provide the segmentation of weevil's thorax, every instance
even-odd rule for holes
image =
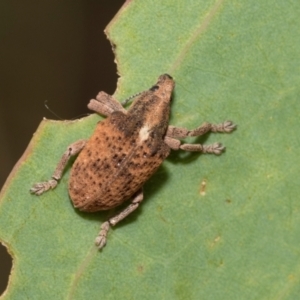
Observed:
[[[156,138],[162,138],[164,135],[168,126],[169,121],[171,98],[172,100],[172,92],[174,88],[174,81],[169,75],[165,74],[160,76],[158,82],[152,87],[147,91],[143,92],[133,103],[128,111],[128,116],[131,120],[135,120],[138,128],[140,129],[143,128],[150,134],[155,135]]]

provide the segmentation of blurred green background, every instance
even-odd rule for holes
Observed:
[[[30,1],[2,0],[0,4],[0,77],[1,81],[0,88],[0,187],[2,187],[11,170],[26,148],[32,136],[43,117],[54,119],[59,119],[45,107],[45,102],[61,119],[74,119],[89,113],[86,107],[88,100],[95,96],[101,89],[111,94],[115,91],[117,79],[116,67],[112,50],[103,30],[123,4],[125,0],[83,1]],[[5,289],[11,266],[11,260],[4,247],[0,244],[0,296]]]

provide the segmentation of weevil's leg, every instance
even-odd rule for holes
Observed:
[[[107,94],[104,92],[99,92],[95,99],[90,100],[89,105],[88,103],[88,108],[104,116],[109,116],[112,112],[116,111],[120,111],[124,113],[128,113],[127,112],[120,103],[111,96]]]
[[[181,150],[195,152],[199,152],[218,155],[222,153],[222,151],[226,148],[219,143],[210,144],[212,145],[192,144],[182,144],[179,140],[166,136],[165,135],[164,142],[173,150]]]
[[[101,229],[95,241],[96,247],[97,245],[99,249],[101,249],[105,246],[107,237],[107,234],[110,228],[110,226],[114,226],[138,208],[139,204],[142,202],[143,198],[143,193],[142,189],[136,193],[134,197],[129,206],[128,206],[122,211],[115,216],[111,218],[107,221],[105,222],[101,225]]]
[[[185,129],[187,128],[183,128],[172,126],[170,125],[167,130],[166,136],[174,138],[185,138],[191,136],[200,136],[208,132],[219,132],[228,133],[232,131],[236,128],[236,125],[234,124],[230,121],[225,121],[225,122],[218,124],[205,123],[198,127],[198,128],[191,130]]]
[[[47,191],[51,188],[51,189],[55,188],[62,175],[64,169],[67,163],[71,157],[77,154],[82,150],[86,143],[86,140],[80,140],[68,146],[67,150],[65,151],[54,172],[50,180],[47,181],[34,184],[30,191],[33,194],[40,195]]]

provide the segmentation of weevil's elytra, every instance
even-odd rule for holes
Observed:
[[[198,151],[205,153],[219,154],[225,149],[219,142],[212,145],[190,144],[183,144],[177,139],[192,136],[198,136],[210,132],[231,132],[236,126],[230,121],[218,124],[205,123],[194,130],[190,130],[169,125],[170,103],[175,83],[170,75],[164,74],[159,77],[158,82],[149,89],[137,95],[128,111],[112,97],[103,92],[99,93],[96,99],[91,100],[88,107],[100,114],[107,116],[105,120],[98,123],[94,132],[89,140],[81,140],[71,144],[63,155],[50,181],[35,184],[30,191],[35,194],[40,195],[47,190],[55,188],[62,175],[63,170],[71,156],[79,154],[73,165],[69,181],[69,195],[75,207],[82,211],[91,212],[111,209],[118,206],[127,200],[131,200],[128,207],[115,216],[102,224],[100,233],[96,239],[96,245],[101,249],[106,243],[107,233],[110,227],[115,225],[137,208],[143,199],[142,186],[155,172],[172,150]]]

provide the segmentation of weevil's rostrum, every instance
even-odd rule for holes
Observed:
[[[78,153],[79,154],[72,167],[69,183],[69,195],[75,207],[82,211],[91,212],[110,209],[120,205],[127,200],[131,200],[128,207],[115,216],[102,224],[100,233],[96,239],[97,246],[101,249],[106,243],[106,237],[109,229],[127,216],[138,207],[143,198],[142,186],[155,172],[169,154],[171,149],[176,150],[197,151],[205,153],[219,154],[225,149],[219,142],[212,145],[190,144],[183,144],[176,138],[184,138],[190,136],[198,136],[208,132],[231,132],[236,127],[230,120],[217,125],[206,123],[193,130],[169,126],[170,103],[175,83],[169,74],[160,75],[157,83],[148,90],[137,95],[128,111],[124,109],[122,105],[110,96],[103,92],[99,93],[95,100],[91,100],[88,107],[100,114],[107,116],[105,120],[98,123],[94,132],[88,141],[81,140],[70,145],[60,161],[50,181],[35,184],[31,189],[31,192],[38,195],[56,186],[70,157]]]

